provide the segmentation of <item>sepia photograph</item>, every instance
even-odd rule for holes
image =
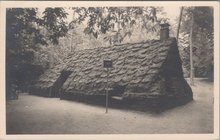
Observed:
[[[4,29],[5,37],[0,39],[4,41],[5,64],[4,83],[3,97],[5,112],[0,112],[5,119],[4,126],[5,132],[4,136],[29,135],[83,135],[124,134],[128,135],[133,134],[203,134],[212,135],[218,133],[214,138],[219,139],[218,125],[216,124],[215,111],[219,96],[218,79],[219,57],[218,43],[217,38],[219,26],[219,17],[214,16],[219,10],[216,2],[199,5],[179,4],[150,4],[143,2],[136,4],[125,4],[118,2],[109,3],[105,1],[102,5],[95,2],[79,4],[75,2],[62,4],[50,4],[40,6],[40,2],[19,6],[15,4],[2,5],[5,24]]]

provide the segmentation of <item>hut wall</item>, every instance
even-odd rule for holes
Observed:
[[[49,95],[50,91],[50,86],[49,88],[47,87],[48,88],[38,87],[33,87],[35,86],[31,87],[31,89],[29,90],[31,90],[30,94],[32,94],[46,97],[50,97],[50,93]]]

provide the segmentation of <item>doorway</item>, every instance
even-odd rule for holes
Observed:
[[[60,89],[63,85],[69,76],[72,72],[73,71],[62,71],[59,78],[57,80],[54,84],[53,87],[52,93],[52,97],[60,97],[60,95],[59,94],[61,93],[59,93]]]

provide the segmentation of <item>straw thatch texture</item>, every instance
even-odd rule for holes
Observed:
[[[168,39],[170,40],[162,41],[156,40],[145,42],[133,44],[127,44],[109,47],[92,49],[85,50],[77,52],[69,56],[69,62],[66,67],[64,71],[72,71],[72,74],[68,78],[64,84],[62,88],[63,90],[63,94],[88,95],[105,95],[105,90],[107,79],[107,70],[103,66],[103,60],[107,58],[112,59],[113,63],[113,68],[109,72],[109,87],[113,88],[112,94],[118,93],[119,94],[123,94],[123,98],[128,98],[137,97],[144,98],[144,97],[170,94],[174,94],[173,91],[168,93],[168,87],[165,82],[168,78],[171,82],[176,81],[169,78],[173,77],[178,79],[176,80],[184,87],[179,89],[186,89],[184,82],[179,54],[176,43],[176,40],[173,38]],[[186,95],[188,91],[186,92],[180,92],[179,94]],[[178,92],[179,88],[175,91]]]
[[[107,69],[103,67],[103,60],[107,58],[113,60],[113,68],[109,69],[108,83],[108,87],[111,87],[110,95],[119,95],[123,97],[123,99],[139,99],[141,100],[146,99],[151,100],[152,98],[157,99],[156,104],[161,101],[160,99],[168,98],[176,100],[185,98],[191,100],[192,98],[192,91],[191,89],[183,77],[181,61],[175,38],[171,38],[165,41],[155,40],[132,44],[115,45],[114,46],[83,50],[75,52],[69,55],[65,61],[65,65],[61,64],[52,69],[49,70],[42,75],[35,88],[47,89],[47,92],[55,92],[59,86],[62,92],[58,91],[60,95],[68,97],[73,96],[96,95],[100,96],[105,95],[105,91],[107,80]],[[67,80],[61,75],[67,71],[70,75],[66,75]]]
[[[52,90],[57,80],[60,76],[64,66],[63,64],[60,64],[44,72],[44,74],[40,76],[38,80],[32,88],[32,93],[35,94],[46,96],[51,96],[52,92],[53,92]]]

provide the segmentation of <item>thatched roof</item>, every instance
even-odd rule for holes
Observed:
[[[95,97],[106,94],[105,90],[107,81],[107,69],[103,67],[103,60],[110,59],[113,61],[113,67],[109,70],[108,84],[114,90],[109,92],[112,94],[120,94],[125,99],[134,99],[140,100],[147,99],[147,102],[154,101],[154,99],[158,99],[154,104],[159,104],[162,102],[167,102],[166,99],[172,99],[172,102],[176,100],[178,102],[182,100],[192,100],[192,90],[183,77],[181,61],[175,38],[170,38],[164,41],[156,40],[138,43],[117,45],[108,47],[100,47],[93,49],[80,50],[69,55],[66,59],[64,64],[60,64],[52,69],[50,69],[43,74],[35,86],[34,90],[42,95],[46,94],[46,96],[57,96],[61,93],[61,97],[65,97],[69,98],[78,96],[91,95],[86,97]]]
[[[61,75],[61,71],[62,71],[65,65],[64,64],[60,64],[53,67],[54,68],[48,69],[48,70],[44,72],[45,73],[41,75],[38,80],[34,86],[36,87],[34,88],[46,89],[52,87],[56,81],[60,76]]]
[[[165,41],[153,40],[151,41],[133,44],[126,44],[100,48],[84,50],[80,51],[74,53],[69,56],[69,61],[66,66],[64,70],[67,71],[72,71],[72,73],[68,78],[64,84],[62,88],[66,93],[79,94],[96,95],[105,94],[104,90],[106,86],[107,76],[107,70],[103,66],[103,60],[107,58],[112,59],[113,63],[113,67],[109,73],[109,85],[114,88],[119,86],[124,87],[124,96],[128,96],[129,94],[138,93],[139,97],[142,93],[143,95],[150,94],[158,94],[158,86],[153,86],[157,81],[158,75],[161,71],[161,68],[167,57],[169,51],[172,46],[176,47],[176,41],[173,37]]]

